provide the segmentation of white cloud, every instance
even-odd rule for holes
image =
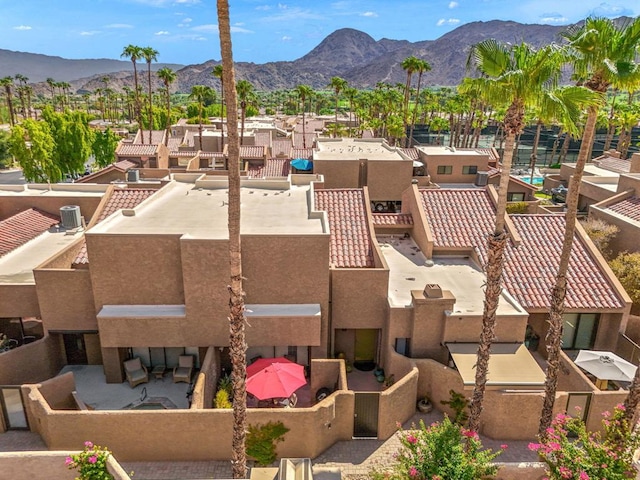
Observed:
[[[278,22],[292,22],[304,20],[326,20],[326,17],[312,12],[308,10],[304,10],[299,8],[289,8],[285,5],[279,4],[281,12],[265,16],[260,19],[261,21],[269,23]]]
[[[218,25],[214,24],[207,24],[203,25],[195,26],[190,29],[194,31],[199,32],[215,33],[218,32]],[[231,26],[231,32],[238,33],[254,33],[253,31],[236,26]]]
[[[156,31],[154,35],[159,36],[165,35],[169,35],[169,32],[167,31],[158,31],[157,33]]]
[[[450,25],[456,25],[461,22],[459,21],[461,20],[454,18],[451,18],[447,19],[439,19],[436,24],[437,26]]]
[[[116,29],[126,29],[133,28],[133,25],[127,24],[115,23],[113,24],[105,25],[105,28]]]
[[[292,39],[292,37],[288,36],[284,35],[286,36],[283,36],[281,40],[286,42],[287,41],[293,40]]]
[[[177,4],[188,5],[192,5],[199,4],[200,2],[200,0],[175,0],[174,3]]]
[[[245,23],[243,22],[237,22],[233,25],[236,26],[240,27],[245,25]]]
[[[554,12],[552,13],[546,13],[542,14],[539,20],[541,24],[560,24],[567,23],[569,19],[558,13]]]
[[[453,9],[458,7],[459,5],[459,3],[455,1],[451,1],[448,6],[449,9]]]
[[[288,5],[286,4],[278,3],[278,5],[277,5],[279,9],[284,10],[288,8]]]
[[[95,31],[95,30],[93,31],[84,31],[80,32],[80,35],[83,36],[91,36],[100,33],[100,31]]]
[[[378,14],[376,12],[368,11],[361,14],[359,15],[366,17],[378,17]]]
[[[13,29],[18,30],[24,31],[29,30],[33,29],[32,28],[31,26],[23,25],[18,25],[20,26],[13,27]]]
[[[267,5],[260,5],[262,6],[258,6],[254,9],[261,11],[266,11],[271,9],[271,6]]]

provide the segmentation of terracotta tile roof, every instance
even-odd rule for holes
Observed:
[[[116,155],[121,156],[139,157],[146,156],[154,156],[157,151],[157,145],[141,144],[129,144],[121,143],[116,150]]]
[[[182,138],[178,137],[170,137],[168,141],[167,147],[170,152],[178,151],[179,147],[182,143]]]
[[[599,160],[597,164],[600,168],[612,171],[618,173],[629,173],[631,164],[630,160],[627,160],[614,157],[606,157]]]
[[[207,152],[203,151],[199,153],[200,158],[223,158],[225,157],[224,153],[220,152]],[[195,152],[192,153],[195,154]]]
[[[260,146],[242,145],[240,148],[240,156],[242,159],[257,158],[265,158],[266,152],[265,154],[266,149],[265,146]]]
[[[287,157],[287,158],[291,158],[291,153],[293,145],[291,139],[287,138],[288,139],[278,139],[273,141],[271,149],[273,157],[283,155]]]
[[[16,214],[4,220],[0,221],[0,256],[5,255],[20,246],[26,243],[40,235],[56,224],[60,223],[60,218],[34,208],[32,208]]]
[[[196,156],[198,152],[195,150],[186,150],[182,151],[178,151],[172,152],[169,154],[173,157],[186,157],[188,158]]]
[[[271,134],[267,132],[256,132],[254,135],[254,141],[255,145],[260,146],[267,146],[267,147],[271,145]]]
[[[149,131],[144,129],[144,143],[147,144],[157,145],[164,142],[164,136],[167,130],[152,130],[151,141],[149,141]],[[134,143],[142,143],[141,131],[139,129],[134,140]]]
[[[248,177],[251,178],[276,177],[285,177],[289,175],[290,171],[290,160],[286,158],[271,158],[266,160],[264,164],[254,165],[250,165],[248,171]]]
[[[417,149],[413,147],[409,148],[399,148],[399,150],[413,160],[418,160],[419,158],[419,154]]]
[[[565,227],[565,220],[563,215],[511,215],[512,220],[523,241],[519,247],[509,246],[505,254],[505,287],[526,308],[548,308],[559,261]],[[624,306],[596,262],[592,259],[580,238],[575,238],[570,258],[567,283],[566,307],[580,309],[620,308]]]
[[[509,242],[505,254],[504,284],[506,288],[524,308],[549,308],[549,299],[558,265],[565,223],[563,215],[510,215],[515,227],[522,240],[518,247]],[[420,191],[428,223],[432,231],[435,247],[474,247],[483,265],[486,261],[486,248],[487,236],[495,226],[495,211],[486,190],[432,190],[426,189]],[[596,261],[591,258],[582,242],[576,237],[570,259],[567,294],[565,304],[569,308],[594,309],[599,308],[620,308],[624,305],[617,296]]]
[[[607,209],[624,216],[636,221],[640,221],[640,197],[634,196],[629,198],[625,199],[611,205]]]
[[[114,167],[119,170],[123,171],[123,172],[128,170],[137,166],[135,163],[128,160],[124,160],[114,163]]]
[[[367,222],[366,212],[368,207],[365,203],[363,190],[358,189],[337,189],[333,190],[315,190],[315,209],[327,212],[330,229],[330,263],[334,266],[340,268],[370,268],[374,266],[372,248],[372,241]]]
[[[499,161],[499,156],[495,148],[474,148],[475,151],[481,154],[485,154],[488,155],[490,161]]]
[[[373,224],[377,226],[404,226],[413,225],[413,219],[411,214],[383,213],[372,213],[373,220]]]
[[[487,172],[489,177],[493,177],[501,174],[501,169],[499,168],[489,168]]]
[[[291,157],[292,159],[301,158],[305,159],[312,160],[313,153],[313,149],[311,148],[293,148],[291,151]]]
[[[117,210],[134,208],[158,190],[152,189],[117,188],[112,193],[99,215],[96,224],[102,221]],[[74,265],[80,265],[89,263],[88,255],[85,240],[81,248],[73,262]]]

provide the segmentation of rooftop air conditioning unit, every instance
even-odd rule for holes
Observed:
[[[76,205],[68,205],[60,208],[60,214],[62,222],[62,227],[67,230],[70,230],[78,228],[82,225],[80,207]]]
[[[486,186],[488,183],[488,172],[477,172],[476,176],[475,185],[480,186]]]
[[[132,169],[127,171],[127,182],[134,183],[136,183],[140,181],[140,179],[139,170],[135,169]]]

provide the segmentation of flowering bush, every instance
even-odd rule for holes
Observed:
[[[632,431],[623,417],[624,407],[619,404],[612,415],[609,411],[603,413],[603,432],[589,433],[586,429],[584,422],[580,419],[561,414],[554,419],[543,442],[529,444],[529,448],[537,452],[548,467],[548,473],[551,480],[567,479],[576,480],[616,480],[637,478],[633,464],[632,457],[635,450],[640,447],[640,437],[637,432]]]
[[[107,460],[111,453],[107,448],[96,445],[89,441],[84,443],[84,448],[82,452],[67,457],[65,463],[68,468],[78,470],[80,474],[75,480],[113,480],[113,476],[107,471]]]
[[[389,469],[372,472],[372,478],[379,480],[387,479],[392,480],[408,479],[417,480],[475,480],[492,476],[496,474],[498,468],[492,462],[502,451],[494,452],[488,449],[483,449],[481,442],[477,434],[453,423],[445,416],[442,422],[434,423],[427,428],[422,420],[418,430],[404,431],[400,433],[401,448],[396,457],[397,463]],[[502,445],[503,450],[507,445]]]

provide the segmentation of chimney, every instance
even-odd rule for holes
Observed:
[[[424,289],[424,293],[426,297],[431,298],[443,298],[442,290],[439,284],[426,284]]]
[[[634,153],[631,158],[630,161],[630,172],[628,173],[640,173],[640,153]]]

